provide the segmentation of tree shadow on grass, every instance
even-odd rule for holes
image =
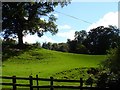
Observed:
[[[5,61],[9,58],[14,56],[18,56],[24,52],[31,50],[37,47],[34,46],[32,45],[27,45],[25,44],[20,47],[19,45],[12,45],[14,44],[11,45],[7,44],[3,44],[2,47],[2,61],[4,62]]]

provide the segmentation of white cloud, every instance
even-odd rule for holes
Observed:
[[[63,38],[64,38],[64,40],[70,39],[73,40],[74,38],[74,34],[76,30],[72,29],[73,28],[69,25],[65,24],[63,25],[59,25],[58,28],[60,32],[59,31],[56,35],[56,37]]]
[[[71,26],[70,26],[66,24],[67,25],[59,25],[58,28],[60,30],[64,30],[71,29]]]
[[[74,36],[75,30],[70,30],[67,32],[61,32],[56,35],[59,37],[63,37],[61,38],[69,39],[73,40],[74,38]]]
[[[54,38],[47,36],[47,34],[43,35],[42,37],[38,37],[37,34],[33,35],[28,34],[28,36],[27,34],[24,38],[23,36],[23,40],[24,44],[25,42],[29,43],[33,43],[40,42],[40,43],[47,42],[58,43],[58,41],[55,41]],[[67,40],[68,39],[74,39],[74,35],[75,31],[74,29],[73,31],[69,25],[62,25],[64,26],[60,25],[58,28],[61,30],[70,30],[67,32],[58,32],[55,37],[57,38],[61,38],[61,37]]]
[[[111,25],[119,27],[118,26],[118,12],[110,12],[106,14],[100,19],[99,20],[88,27],[87,30],[88,31],[91,29],[95,28],[99,26],[106,26]]]
[[[42,42],[50,42],[55,43],[57,41],[55,41],[51,38],[45,35],[41,37],[40,40]]]
[[[44,42],[50,42],[54,43],[55,42],[52,38],[48,37],[45,35],[41,37],[38,37],[37,34],[33,35],[28,34],[27,36],[23,37],[23,42],[26,43],[24,42],[30,43],[34,43],[39,42],[43,43]]]
[[[23,38],[23,42],[32,43],[33,43],[37,42],[38,38],[37,35],[31,35],[29,34],[24,37]]]
[[[57,18],[60,16],[56,13],[52,14]]]

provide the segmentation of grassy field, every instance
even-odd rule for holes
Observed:
[[[90,55],[78,54],[66,53],[54,51],[44,49],[40,49],[36,48],[37,49],[32,49],[18,54],[20,55],[14,56],[14,55],[6,60],[2,63],[2,75],[5,76],[11,76],[15,75],[17,76],[28,77],[29,75],[36,76],[37,73],[40,76],[38,77],[46,78],[50,78],[50,76],[53,76],[54,78],[65,79],[79,79],[81,77],[85,78],[86,76],[84,75],[85,73],[86,68],[94,67],[98,67],[98,65],[101,61],[105,60],[106,56],[104,55]],[[22,82],[26,82],[24,81],[19,81]],[[45,82],[41,83],[44,84],[44,83]]]
[[[37,74],[41,77],[44,77],[49,78],[49,77],[58,73],[70,70],[73,70],[73,72],[75,68],[93,67],[97,67],[100,62],[106,59],[104,55],[87,55],[79,54],[65,53],[61,52],[53,51],[42,49],[32,49],[28,51],[26,51],[22,53],[17,56],[14,56],[9,58],[5,61],[3,62],[2,69],[2,75],[9,76],[15,75],[18,76],[26,76],[33,75],[33,76]]]

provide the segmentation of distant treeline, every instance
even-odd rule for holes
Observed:
[[[116,28],[118,27],[112,26],[107,27],[101,26],[100,25],[99,27],[92,29],[88,32],[84,31],[86,30],[76,31],[74,36],[74,40],[72,40],[68,39],[66,43],[52,43],[50,42],[46,43],[46,42],[42,44],[42,47],[46,49],[59,51],[66,52],[74,53],[83,54],[106,54],[109,49],[118,47],[120,44],[120,29]]]
[[[120,46],[120,29],[114,26],[105,27],[103,26],[99,26],[99,27],[91,29],[89,32],[84,31],[86,30],[77,31],[75,32],[74,39],[72,40],[68,39],[66,43],[52,43],[50,42],[46,43],[46,42],[41,45],[39,42],[37,42],[32,46],[36,46],[51,50],[66,52],[82,54],[93,54],[97,55],[97,54],[101,55],[103,54],[107,54],[108,50],[112,49],[113,48],[118,48],[116,47]],[[15,40],[11,39],[7,38],[9,39],[0,40],[0,42],[2,41],[3,48],[5,46],[7,46],[11,44],[12,47],[14,43],[18,44],[17,43]],[[23,44],[26,45],[30,45],[27,43]]]

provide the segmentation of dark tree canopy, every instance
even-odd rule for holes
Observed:
[[[64,52],[68,52],[69,48],[67,43],[54,43],[48,42],[47,44],[46,42],[42,44],[42,48],[48,49],[51,50],[59,51]]]
[[[86,42],[86,47],[89,49],[90,53],[95,54],[105,54],[107,50],[110,50],[108,49],[113,48],[118,47],[118,46],[120,42],[120,30],[113,26],[106,27],[102,26],[100,26],[98,27],[93,29],[88,32],[88,34]]]
[[[69,48],[69,52],[75,53],[79,53],[86,54],[86,53],[93,54],[106,54],[109,49],[118,47],[120,44],[120,31],[117,27],[109,25],[111,26],[108,27],[100,26],[96,28],[91,29],[88,33],[84,30],[78,31],[75,32],[74,40],[69,40],[67,41]]]
[[[92,29],[87,33],[85,30],[77,31],[76,31],[74,36],[74,40],[72,40],[68,39],[66,43],[55,43],[51,45],[50,43],[46,44],[47,43],[43,43],[43,48],[50,49],[51,47],[51,50],[63,51],[72,53],[85,54],[96,54],[100,55],[107,54],[108,50],[113,48],[113,49],[118,47],[119,45],[120,47],[120,32],[119,28],[118,28],[114,26],[105,27],[103,26],[99,26],[99,27]]]
[[[2,5],[2,18],[3,22],[2,27],[3,35],[4,39],[6,39],[10,37],[17,37],[18,39],[18,44],[22,45],[23,43],[23,36],[24,36],[30,33],[30,34],[34,35],[33,34],[37,33],[37,34],[40,38],[44,33],[49,31],[50,33],[55,34],[58,32],[57,25],[55,23],[56,19],[54,15],[49,13],[54,12],[54,8],[60,3],[57,2],[3,2]],[[71,2],[60,2],[61,7]],[[40,19],[43,17],[45,17],[45,20]]]
[[[68,42],[69,52],[75,53],[84,54],[88,53],[87,50],[86,46],[84,45],[83,44],[87,37],[87,32],[84,30],[80,30],[82,31],[76,31],[74,36],[74,40],[72,40],[68,39],[67,44]]]
[[[80,30],[82,31],[77,31],[75,32],[75,36],[74,36],[76,41],[82,44],[87,37],[87,32],[84,30]]]
[[[119,78],[120,72],[120,57],[119,59],[120,53],[120,46],[117,48],[109,50],[107,57],[107,60],[103,61],[102,64],[105,69],[106,67],[106,70],[108,70],[112,73],[117,74]]]

